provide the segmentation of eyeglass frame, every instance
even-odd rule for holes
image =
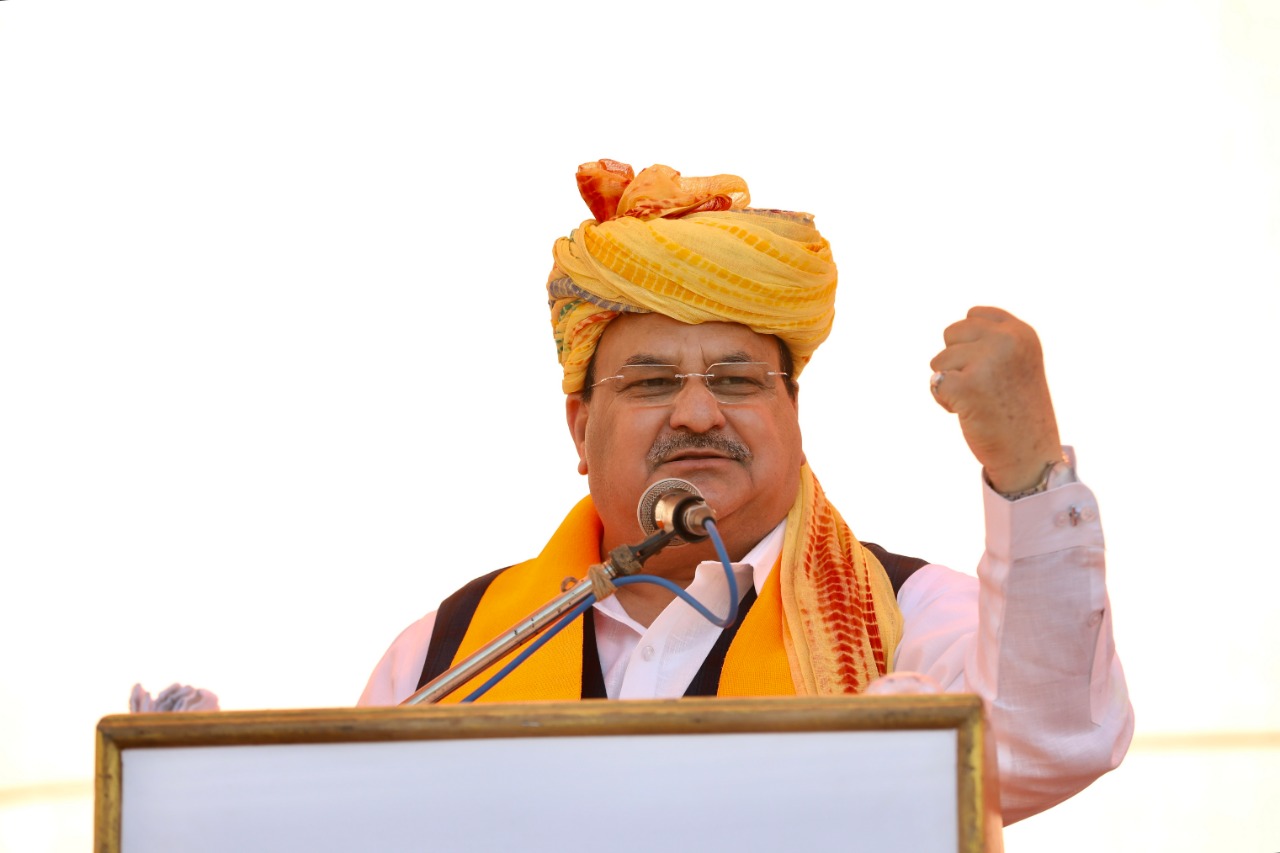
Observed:
[[[687,378],[694,377],[702,378],[708,391],[719,405],[740,405],[768,397],[774,389],[768,386],[760,386],[758,392],[754,392],[741,399],[723,400],[709,381],[716,376],[715,367],[738,365],[758,365],[765,368],[764,375],[768,377],[778,377],[784,380],[790,375],[786,372],[770,370],[768,362],[752,361],[723,361],[711,364],[704,368],[705,372],[673,373],[672,378],[679,380],[680,384],[669,397],[646,404],[639,400],[631,400],[634,404],[656,406],[671,405],[684,388]],[[620,366],[618,370],[629,368],[669,368],[679,371],[679,365],[652,363],[633,363]],[[619,373],[598,380],[588,387],[591,391],[609,381],[627,378],[625,374]]]

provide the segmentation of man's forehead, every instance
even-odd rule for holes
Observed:
[[[603,333],[597,354],[606,354],[610,361],[620,364],[677,364],[688,359],[709,363],[771,360],[777,353],[777,342],[774,337],[760,334],[741,324],[720,322],[697,324],[686,324],[661,315],[650,314],[625,316],[615,319]]]
[[[622,363],[626,365],[664,365],[679,364],[681,359],[680,353],[674,353],[670,355],[648,352],[638,352],[626,357]],[[703,359],[707,364],[716,363],[753,362],[760,360],[760,356],[740,350],[719,354],[714,352],[703,353]]]

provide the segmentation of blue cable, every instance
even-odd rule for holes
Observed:
[[[729,627],[736,622],[739,599],[739,594],[736,579],[731,567],[731,562],[720,536],[714,520],[707,520],[704,525],[725,570],[727,582],[730,594],[730,611],[724,623],[719,626],[723,628]]]
[[[654,583],[671,591],[714,625],[723,628],[731,627],[737,621],[738,605],[738,588],[729,557],[713,521],[707,521],[705,525],[725,572],[729,590],[729,614],[723,619],[714,615],[700,602],[680,587],[667,579],[652,575],[638,574],[614,580],[614,586],[624,586],[635,583]],[[593,593],[589,595],[491,677],[460,702],[469,704],[483,695],[593,605],[597,600]]]

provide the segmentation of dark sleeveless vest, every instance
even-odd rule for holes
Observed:
[[[418,688],[423,686],[451,667],[482,596],[503,568],[471,581],[445,600],[439,607]],[[684,696],[713,696],[717,693],[721,672],[728,649],[756,598],[756,590],[751,586],[742,599],[735,624],[724,629],[686,691]],[[583,613],[582,699],[607,699],[594,631],[594,607]],[[928,562],[922,559],[893,554],[873,543],[861,542],[874,554],[886,571],[896,596],[907,578]]]

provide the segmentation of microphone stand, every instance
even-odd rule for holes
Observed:
[[[422,687],[403,701],[402,705],[437,703],[509,653],[525,645],[562,616],[578,605],[595,589],[587,578],[583,578],[563,593]],[[620,545],[611,551],[607,562],[600,566],[609,580],[638,573],[645,561],[666,546],[678,534],[674,526],[655,533],[636,546]]]

